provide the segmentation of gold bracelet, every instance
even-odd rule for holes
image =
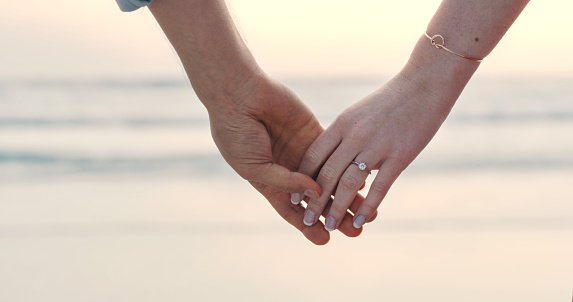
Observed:
[[[464,56],[449,49],[445,47],[445,41],[444,37],[438,34],[433,36],[429,36],[425,31],[425,36],[430,39],[432,46],[436,47],[438,49],[443,49],[450,53],[465,59],[475,62],[481,62],[484,60],[482,59],[477,59]],[[441,40],[441,44],[436,43],[436,38],[440,38]]]

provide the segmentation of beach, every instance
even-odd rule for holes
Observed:
[[[573,78],[499,78],[479,75],[471,81],[436,137],[397,181],[380,207],[377,220],[367,225],[359,238],[348,238],[335,231],[328,246],[314,246],[276,214],[264,198],[226,164],[210,138],[208,115],[188,84],[180,80],[30,81],[0,82],[0,301],[333,301],[361,300],[366,301],[570,301],[573,282],[573,125]],[[358,78],[282,78],[305,102],[326,127],[339,112],[383,84],[388,77]]]

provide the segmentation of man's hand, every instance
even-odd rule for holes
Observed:
[[[300,205],[291,204],[289,192],[305,193],[315,198],[321,194],[320,187],[309,177],[296,171],[307,149],[323,131],[317,119],[292,91],[280,83],[262,74],[252,76],[240,93],[230,93],[231,105],[210,108],[210,115],[212,135],[219,149],[226,160],[241,176],[249,181],[260,193],[264,195],[279,214],[286,220],[298,229],[311,241],[316,244],[326,244],[330,237],[321,222],[309,227],[303,224],[304,208]],[[352,228],[352,215],[347,213],[338,230],[351,237],[358,236],[363,230]],[[350,207],[351,211],[356,211],[363,199],[359,194]]]
[[[213,137],[224,158],[237,172],[263,194],[282,217],[303,232],[308,239],[317,244],[325,244],[329,239],[329,234],[318,224],[310,228],[302,223],[303,206],[291,204],[289,193],[303,194],[316,198],[321,194],[320,186],[309,177],[296,171],[306,150],[323,130],[316,118],[302,102],[285,86],[271,79],[262,72],[234,25],[223,0],[155,0],[149,8],[177,52],[197,95],[209,112]],[[358,236],[362,229],[352,229],[351,215],[347,213],[347,218],[341,222],[340,230],[348,236]],[[363,198],[358,196],[350,209],[357,209]]]

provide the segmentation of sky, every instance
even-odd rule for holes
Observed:
[[[407,1],[373,0],[340,1],[312,0],[228,0],[229,6],[239,29],[261,66],[270,74],[276,76],[343,76],[392,75],[402,67],[440,2],[436,0],[411,0]],[[121,13],[113,0],[72,2],[61,0],[44,1],[31,0],[5,3],[0,11],[0,79],[60,79],[141,78],[158,79],[183,77],[183,72],[174,52],[147,8],[131,13]],[[495,50],[486,59],[478,72],[487,75],[514,75],[573,76],[573,19],[569,15],[573,8],[573,0],[541,1],[531,2]]]

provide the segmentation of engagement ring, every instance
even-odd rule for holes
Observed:
[[[353,164],[357,165],[359,169],[363,171],[366,170],[367,167],[365,163],[360,163],[356,161],[352,161],[352,165]]]

